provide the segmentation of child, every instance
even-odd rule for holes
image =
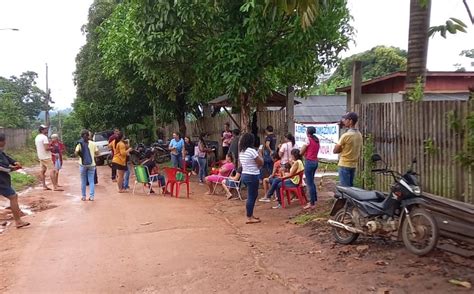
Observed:
[[[283,177],[286,177],[290,175],[291,163],[287,162],[284,166],[282,174],[283,174]]]
[[[234,176],[230,176],[230,177],[226,179],[222,182],[222,186],[226,194],[227,198],[227,199],[231,199],[233,195],[232,194],[230,190],[230,189],[235,188],[233,189],[238,188],[236,181],[237,183],[240,179],[242,171],[242,167],[239,167],[236,172]]]
[[[165,178],[164,176],[159,174],[159,167],[157,166],[156,165],[153,151],[149,150],[148,149],[145,153],[146,160],[141,164],[147,167],[150,174],[148,175],[153,177],[152,181],[159,181],[162,191],[162,193],[165,193]],[[152,182],[150,182],[146,185],[149,189],[152,184]],[[155,192],[152,188],[150,191],[151,194],[155,193]]]
[[[274,179],[282,176],[281,161],[278,154],[276,152],[271,155],[274,164],[273,165],[273,169],[272,174],[268,177],[263,179],[264,196],[268,194],[267,193]],[[270,199],[265,196],[261,198],[258,200],[261,202],[269,202],[272,200]]]

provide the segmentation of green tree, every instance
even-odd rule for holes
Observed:
[[[351,56],[343,59],[341,61],[332,75],[325,81],[317,85],[315,89],[311,92],[321,94],[331,94],[335,93],[335,89],[339,87],[350,85],[352,81],[352,65],[354,61],[361,61],[362,65],[362,78],[364,81],[392,73],[398,71],[403,71],[406,69],[407,55],[406,51],[396,47],[377,46],[369,50]]]
[[[0,125],[7,127],[12,127],[25,128],[29,127],[36,121],[37,117],[42,110],[45,110],[45,93],[36,86],[36,80],[38,76],[35,72],[28,71],[21,74],[19,77],[13,76],[9,79],[0,77]]]
[[[86,36],[86,43],[81,49],[76,58],[76,70],[74,75],[75,83],[77,87],[77,97],[74,103],[75,116],[79,119],[84,127],[92,130],[97,131],[118,127],[125,128],[127,125],[141,122],[144,117],[151,115],[152,111],[147,102],[143,103],[143,92],[139,91],[133,94],[125,95],[120,90],[120,85],[113,79],[109,78],[104,74],[103,63],[101,53],[98,47],[100,39],[98,29],[101,24],[112,14],[119,1],[101,0],[95,0],[89,10],[89,14],[88,23],[81,28]]]
[[[247,131],[249,127],[250,109],[274,89],[283,89],[290,85],[306,91],[313,84],[315,77],[327,67],[335,66],[338,54],[347,48],[347,44],[352,34],[352,28],[349,24],[350,16],[344,0],[320,1],[318,14],[309,27],[301,26],[301,17],[297,14],[289,14],[278,9],[271,14],[265,13],[267,5],[266,1],[248,1],[233,1],[233,4],[223,8],[223,16],[220,30],[207,38],[196,62],[197,72],[197,81],[195,91],[211,97],[226,93],[239,102],[241,113],[241,127]]]

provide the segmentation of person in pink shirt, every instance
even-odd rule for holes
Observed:
[[[206,176],[205,181],[208,187],[208,192],[206,192],[206,195],[211,195],[213,191],[214,186],[216,183],[220,183],[226,178],[230,176],[232,172],[235,168],[235,166],[233,162],[233,157],[232,153],[228,153],[226,156],[225,162],[221,167],[218,174],[214,175]]]
[[[309,192],[310,196],[310,202],[303,209],[314,209],[317,199],[317,193],[316,186],[314,181],[314,177],[318,166],[318,155],[320,147],[319,140],[316,136],[316,131],[315,127],[309,126],[306,131],[307,137],[305,143],[301,149],[301,153],[305,158],[304,173],[305,171],[305,180],[308,187]]]

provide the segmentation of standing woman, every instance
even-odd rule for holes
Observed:
[[[227,154],[228,154],[229,148],[232,141],[233,134],[231,130],[230,129],[230,123],[228,122],[226,122],[224,128],[224,130],[221,135],[222,145],[223,154],[223,158],[225,159]]]
[[[123,134],[121,131],[116,137],[116,138],[112,144],[114,144],[113,149],[114,147],[114,154],[112,162],[112,165],[116,168],[117,172],[117,184],[119,193],[123,193],[127,191],[123,188],[125,171],[127,170],[127,154],[133,149],[127,147],[126,143],[124,141]]]
[[[56,134],[52,134],[51,137],[51,148],[52,160],[55,171],[56,169],[56,174],[55,172],[57,186],[60,187],[58,179],[59,179],[59,172],[61,169],[63,164],[63,160],[62,155],[64,151],[64,144],[59,140],[59,136]]]
[[[180,133],[179,132],[175,132],[174,134],[173,132],[173,139],[170,141],[168,149],[171,151],[171,160],[174,168],[182,168],[182,154],[184,146],[184,141],[181,137]]]
[[[239,146],[240,150],[239,159],[242,169],[242,175],[241,180],[248,188],[248,195],[246,204],[246,208],[247,224],[257,223],[261,222],[259,218],[255,217],[253,213],[256,200],[258,196],[259,178],[260,173],[260,169],[263,165],[263,159],[260,157],[255,149],[253,149],[255,142],[253,134],[249,133],[245,133],[240,140]]]
[[[279,154],[281,161],[281,165],[283,166],[290,161],[291,154],[292,150],[296,148],[295,138],[291,133],[287,133],[289,134],[285,135],[284,142],[279,148]]]
[[[195,151],[195,146],[190,137],[189,136],[185,136],[183,152],[183,157],[185,162],[187,166],[183,167],[185,168],[188,166],[193,166],[193,159]]]
[[[202,185],[204,184],[204,180],[207,175],[207,169],[208,165],[207,160],[207,153],[212,152],[212,150],[208,148],[207,147],[204,138],[206,135],[205,133],[201,133],[199,137],[199,139],[197,151],[197,157],[199,168],[199,174],[198,172],[199,180],[199,184]]]
[[[305,161],[304,170],[306,181],[308,188],[310,196],[310,202],[303,209],[314,209],[317,199],[317,191],[314,179],[315,174],[318,167],[318,155],[320,147],[319,140],[315,135],[316,131],[315,127],[309,126],[306,131],[307,137],[305,143],[301,149],[301,155],[305,156]]]

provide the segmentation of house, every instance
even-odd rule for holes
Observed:
[[[474,72],[448,72],[434,71],[432,72],[427,72],[426,78],[425,93],[424,100],[430,101],[445,100],[465,100],[469,99],[470,89],[474,88]],[[362,83],[361,92],[362,93],[360,103],[374,103],[401,102],[405,93],[405,84],[406,72],[395,72],[387,75],[369,80]],[[351,86],[348,86],[336,89],[336,92],[345,92],[347,96],[347,101],[350,101],[351,91]]]

